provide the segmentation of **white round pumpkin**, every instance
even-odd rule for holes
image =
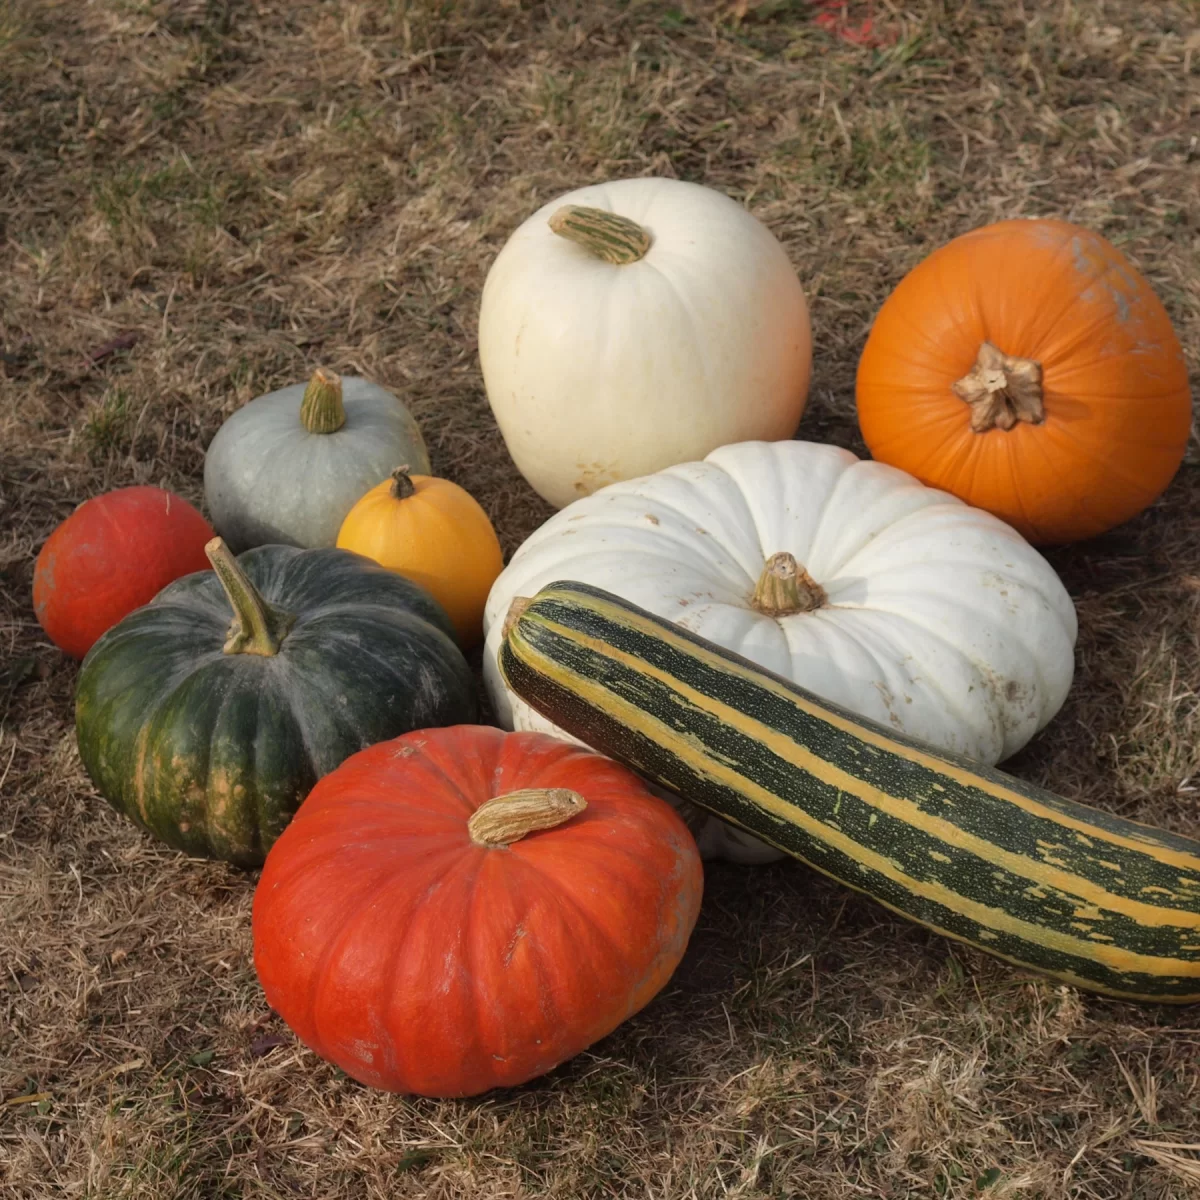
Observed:
[[[529,597],[554,580],[572,580],[598,586],[725,647],[835,703],[947,751],[990,766],[1016,752],[1059,711],[1072,682],[1077,621],[1071,598],[1046,560],[1005,523],[893,468],[829,445],[791,441],[726,445],[699,461],[608,487],[556,514],[524,542],[493,586],[485,610],[484,678],[496,717],[505,727],[564,733],[505,687],[496,662],[505,617],[514,598]],[[705,856],[761,863],[782,855],[721,820],[693,811],[687,814]]]
[[[479,354],[487,395],[511,457],[540,496],[559,508],[612,482],[638,477],[677,463],[696,460],[730,442],[792,437],[806,405],[811,366],[811,324],[803,290],[782,246],[764,225],[731,198],[703,186],[662,178],[639,178],[589,186],[558,197],[527,219],[512,235],[495,260],[484,283],[479,324]]]
[[[403,465],[415,474],[429,474],[430,460],[419,426],[403,402],[387,390],[361,377],[344,376],[319,368],[308,383],[292,385],[253,399],[227,419],[211,441],[205,456],[204,477],[205,499],[216,530],[235,553],[270,542],[309,548],[333,547],[346,514],[363,495]]]

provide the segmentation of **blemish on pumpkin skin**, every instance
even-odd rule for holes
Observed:
[[[503,960],[505,967],[510,966],[519,944],[521,940],[527,936],[527,929],[523,923],[519,923],[514,931],[505,948],[503,955]]]
[[[589,494],[610,483],[616,481],[617,475],[612,467],[603,463],[595,462],[588,464],[580,462],[575,465],[578,476],[573,486],[575,491],[582,495]]]
[[[136,809],[144,823],[149,819],[146,804],[146,758],[143,747],[139,747],[135,754],[135,762],[133,782],[133,797]]]
[[[1142,304],[1144,291],[1138,277],[1122,262],[1104,255],[1095,255],[1090,251],[1101,249],[1097,246],[1088,247],[1087,240],[1077,236],[1072,239],[1072,265],[1077,272],[1090,278],[1090,285],[1079,295],[1082,301],[1089,304],[1096,303],[1106,298],[1112,303],[1119,323],[1127,324],[1135,314],[1134,309]]]
[[[230,772],[219,768],[210,772],[205,800],[210,841],[226,842],[233,852],[239,852],[248,848],[254,838],[254,819],[247,805],[248,789]]]

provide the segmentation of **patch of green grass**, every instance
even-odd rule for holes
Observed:
[[[92,463],[100,463],[112,455],[128,449],[135,418],[129,393],[121,388],[110,388],[100,401],[88,410],[78,431],[79,439]]]
[[[244,171],[213,167],[201,172],[189,159],[180,156],[167,163],[151,167],[134,165],[121,167],[102,177],[92,185],[93,204],[116,238],[153,242],[157,240],[156,231],[182,223],[210,230],[220,228],[255,195],[252,177]]]
[[[26,24],[14,5],[5,0],[0,6],[0,64],[4,64],[10,57],[15,58],[18,52],[25,48]]]
[[[864,213],[882,210],[914,221],[931,197],[932,150],[923,136],[909,128],[898,113],[847,113],[833,100],[824,114],[803,119],[798,130],[777,142],[771,155],[783,181],[811,185],[850,203]]]
[[[229,1138],[214,1142],[206,1138],[190,1113],[183,1110],[157,1106],[152,1114],[124,1108],[118,1120],[122,1127],[138,1126],[138,1135],[125,1134],[111,1150],[107,1178],[101,1190],[85,1192],[89,1200],[115,1200],[139,1196],[169,1196],[176,1200],[240,1200],[245,1194],[241,1184],[225,1176],[221,1168],[232,1152],[248,1144],[250,1134],[245,1129],[236,1132]]]

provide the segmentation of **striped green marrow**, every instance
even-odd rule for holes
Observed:
[[[1131,1000],[1183,1003],[1200,1001],[1200,842],[1109,815],[908,739],[821,700],[798,686],[598,588],[558,582],[514,606],[498,660],[505,679],[520,696],[566,731],[655,781],[920,924],[1014,964],[1044,972],[1078,987]]]

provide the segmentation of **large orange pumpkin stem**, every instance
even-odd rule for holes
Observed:
[[[234,615],[223,650],[227,654],[251,654],[267,657],[276,655],[297,617],[273,606],[262,597],[222,539],[218,537],[205,544],[205,552],[230,602]]]
[[[301,403],[300,420],[309,433],[324,434],[335,432],[344,425],[346,419],[341,376],[320,366],[314,373],[307,386]]]
[[[491,848],[503,848],[533,832],[553,828],[571,819],[587,807],[585,798],[573,790],[560,788],[544,789],[521,789],[489,800],[474,812],[468,822],[468,831],[472,841],[478,845]]]
[[[768,616],[781,616],[813,611],[825,605],[829,601],[825,590],[789,552],[779,552],[768,558],[757,583],[751,603],[754,609]]]
[[[975,432],[985,432],[993,428],[1009,431],[1020,421],[1038,424],[1045,419],[1043,400],[1041,365],[1032,360],[1007,355],[991,343],[985,341],[980,346],[975,364],[970,372],[952,385],[952,390],[969,405],[971,410],[970,427]]]

